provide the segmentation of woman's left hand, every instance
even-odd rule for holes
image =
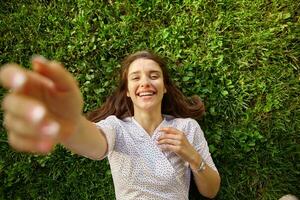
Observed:
[[[191,168],[197,168],[201,161],[201,157],[194,147],[190,144],[185,135],[185,134],[177,129],[170,127],[166,127],[168,128],[161,128],[161,130],[159,131],[165,132],[158,138],[157,143],[162,150],[167,150],[171,151],[175,153],[179,156],[185,161],[189,163],[191,166]]]

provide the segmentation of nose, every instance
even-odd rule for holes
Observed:
[[[148,77],[144,77],[140,79],[142,80],[141,81],[140,86],[142,87],[146,87],[150,86],[150,81]]]

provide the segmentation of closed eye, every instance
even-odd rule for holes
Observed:
[[[152,79],[158,79],[160,77],[159,74],[158,74],[154,73],[156,74],[151,74],[150,77]]]
[[[139,77],[132,77],[131,80],[139,80]]]

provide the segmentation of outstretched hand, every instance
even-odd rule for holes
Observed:
[[[61,64],[54,61],[49,61],[42,57],[35,57],[32,61],[33,71],[26,70],[15,64],[8,64],[1,67],[0,74],[0,80],[2,85],[11,91],[5,97],[2,103],[4,111],[4,124],[8,131],[8,140],[11,146],[17,150],[21,151],[39,153],[44,154],[50,152],[53,146],[58,143],[67,140],[68,137],[77,130],[78,122],[81,116],[82,112],[83,101],[81,96],[80,91],[74,78]]]

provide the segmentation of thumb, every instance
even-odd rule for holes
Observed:
[[[66,92],[72,90],[74,90],[77,86],[77,84],[74,77],[73,77],[71,73],[66,70],[61,63],[54,61],[50,61],[45,58],[41,56],[34,56],[32,60],[33,70],[42,75],[48,78],[53,81],[54,84],[56,89],[57,90],[61,92]]]

